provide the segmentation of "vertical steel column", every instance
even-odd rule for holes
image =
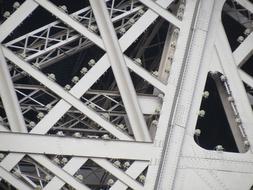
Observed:
[[[190,39],[189,48],[185,52],[186,59],[181,71],[181,75],[180,88],[178,92],[177,104],[174,106],[174,110],[173,117],[170,124],[171,128],[169,134],[166,138],[164,144],[162,157],[160,163],[159,173],[157,172],[156,184],[155,189],[175,189],[175,181],[178,170],[178,165],[183,145],[186,135],[186,129],[188,125],[189,118],[193,116],[189,113],[192,107],[192,101],[194,98],[194,94],[197,84],[197,79],[199,75],[199,70],[203,60],[203,56],[204,50],[207,46],[207,38],[209,29],[209,25],[212,17],[215,0],[204,1],[206,0],[196,0],[192,1],[186,1],[186,4],[195,1],[197,10],[195,8],[194,15],[191,22],[195,24],[192,27],[192,33]]]
[[[136,139],[142,141],[151,141],[150,135],[147,128],[145,121],[137,101],[136,94],[132,81],[125,62],[116,34],[110,19],[109,14],[107,10],[105,2],[102,0],[89,0],[94,13],[98,27],[102,37],[111,65],[120,93],[122,97],[131,126]]]
[[[2,51],[2,48],[0,48],[0,93],[2,101],[3,104],[9,121],[10,127],[13,132],[27,132],[27,129],[26,129],[24,120],[15,91],[11,78],[7,64]]]

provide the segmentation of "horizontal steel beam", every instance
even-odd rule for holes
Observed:
[[[0,132],[0,150],[2,151],[31,154],[49,154],[58,155],[81,156],[86,157],[109,158],[127,159],[136,160],[150,160],[157,152],[153,144],[149,143],[134,142],[124,141],[113,141],[77,138],[67,137],[50,136],[31,134]]]

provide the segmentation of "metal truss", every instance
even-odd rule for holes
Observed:
[[[253,184],[253,128],[252,106],[253,102],[253,77],[242,68],[253,55],[253,3],[248,0],[183,0],[179,1],[167,0],[89,0],[90,5],[70,14],[66,6],[59,6],[48,0],[25,0],[0,26],[0,93],[1,97],[0,114],[0,187],[6,189],[101,189],[122,190],[132,189],[136,190],[195,189],[250,189]],[[205,150],[193,140],[200,132],[196,129],[197,119],[205,114],[200,108],[208,72],[214,77],[221,100],[238,152],[234,153],[225,151],[219,144],[215,150]],[[57,17],[57,20],[14,39],[9,35],[26,20],[33,17],[33,13],[38,7]],[[240,36],[238,47],[232,50],[221,19],[222,13],[226,13],[240,25],[245,28],[245,37]],[[74,61],[75,55],[80,60],[75,63],[68,63],[76,72],[70,76],[65,60]],[[84,58],[80,57],[90,53],[93,57]],[[54,72],[63,73],[59,78]]]

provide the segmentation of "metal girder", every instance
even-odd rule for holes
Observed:
[[[157,3],[151,0],[138,0],[141,2],[156,13],[157,14],[162,17],[166,20],[174,25],[179,28],[181,28],[181,26],[182,22],[176,17],[172,14],[162,7]]]
[[[8,133],[2,132],[0,135],[0,150],[5,151],[9,151],[19,153],[23,153],[30,154],[28,153],[43,154],[63,155],[76,156],[92,157],[103,158],[108,158],[108,157],[121,159],[140,160],[150,160],[151,157],[156,154],[155,148],[152,148],[153,145],[149,143],[131,142],[131,144],[127,141],[118,141],[98,140],[73,138],[65,137],[49,136],[30,134]],[[50,146],[47,145],[50,144]]]
[[[71,175],[74,175],[80,168],[88,159],[89,158],[78,157],[74,157],[63,167],[63,171],[64,170]],[[62,188],[65,184],[66,183],[59,178],[60,177],[54,176],[50,181],[44,188],[44,190],[58,189]]]
[[[47,0],[42,1],[38,0],[34,0],[34,2],[36,2],[41,6],[56,16],[64,22],[70,26],[82,35],[89,39],[99,47],[103,49],[104,49],[104,47],[101,38],[95,34],[96,33],[90,31],[80,23],[76,20],[63,11],[62,11],[56,6],[54,4]]]
[[[146,154],[150,154],[148,158],[149,162],[135,161],[124,171],[113,166],[108,160],[90,157],[98,155],[110,157],[114,154],[121,154],[126,153],[121,149],[116,147],[107,155],[103,147],[116,142],[109,140],[99,147],[93,143],[99,141],[88,139],[77,139],[75,146],[79,147],[81,141],[93,141],[85,145],[92,144],[100,151],[93,155],[83,152],[81,157],[72,156],[68,163],[62,169],[46,158],[40,155],[28,154],[31,158],[56,175],[43,189],[61,189],[67,183],[77,189],[89,189],[73,176],[87,160],[86,156],[101,167],[107,172],[116,177],[117,181],[112,185],[110,189],[154,189],[156,181],[158,181],[158,188],[162,187],[174,189],[184,189],[188,187],[194,187],[201,189],[211,187],[218,189],[229,189],[236,180],[231,180],[228,186],[228,181],[239,174],[243,175],[243,187],[248,187],[252,179],[251,171],[252,163],[252,155],[251,150],[244,154],[239,154],[204,150],[198,147],[193,140],[193,137],[205,79],[209,68],[215,69],[219,65],[219,71],[227,77],[232,93],[235,98],[235,104],[241,117],[246,136],[247,136],[251,145],[252,133],[251,126],[252,122],[249,102],[240,79],[253,87],[252,77],[234,65],[245,61],[251,54],[252,49],[249,36],[238,48],[233,55],[219,22],[220,18],[221,8],[225,1],[200,0],[200,6],[196,6],[197,0],[185,1],[185,12],[182,19],[178,39],[173,58],[170,73],[164,83],[152,75],[129,58],[124,55],[124,64],[163,93],[163,95],[155,90],[155,99],[143,97],[139,99],[138,104],[143,107],[153,100],[151,114],[146,121],[156,121],[154,143],[148,144],[155,147],[156,154],[152,154],[151,148],[147,148]],[[108,58],[110,54],[105,54],[81,79],[69,92],[65,91],[29,65],[5,47],[1,46],[9,59],[33,76],[60,96],[61,100],[57,97],[50,102],[54,105],[56,103],[44,118],[32,129],[29,133],[45,134],[53,127],[64,114],[70,115],[74,113],[81,113],[90,114],[96,111],[97,117],[101,112],[97,110],[84,110],[85,106],[92,102],[94,97],[86,99],[84,104],[77,99],[85,98],[84,93],[88,91],[91,87],[110,66]],[[164,9],[172,2],[161,0],[156,2],[140,0],[150,9],[134,23],[118,41],[123,52],[132,45],[159,15],[168,20],[173,16]],[[92,43],[96,44],[96,39],[105,51],[102,39],[88,30],[83,31],[84,27],[77,20],[73,23],[69,15],[47,1],[35,0],[49,11],[56,11],[56,15],[62,20],[66,19],[69,26],[75,28],[82,35],[87,32],[88,36],[95,39]],[[22,183],[21,178],[17,180],[9,171],[23,158],[24,154],[10,153],[1,161],[0,165],[5,171],[0,170],[0,175],[7,179],[12,184],[17,187],[18,182]],[[24,93],[18,89],[17,91],[22,97],[20,104],[31,101],[41,106],[46,106],[35,98],[36,91]],[[72,144],[64,141],[69,141],[74,138],[66,137],[50,137],[37,135],[43,138],[49,138],[52,145],[61,139],[60,146],[63,150],[63,144]],[[41,142],[35,136],[26,134],[11,134],[14,141],[14,135],[26,135],[32,137],[35,145]],[[113,0],[108,9],[111,15],[118,11],[114,6],[115,1]],[[115,133],[122,139],[134,140],[127,135],[122,135],[120,131]],[[251,6],[250,2],[243,0],[238,1],[243,6],[247,5]],[[143,174],[145,181],[144,186],[135,180],[136,178],[143,179]],[[128,151],[137,147],[132,147],[130,143],[138,143],[124,141],[125,145],[129,144]],[[72,113],[70,109],[72,104],[80,110]],[[43,147],[47,151],[56,151],[57,145],[50,148]],[[14,152],[24,147],[16,145],[12,147]],[[33,148],[31,153],[40,153],[41,149]],[[4,142],[3,147],[10,138],[0,138]],[[188,186],[187,183],[197,179],[200,180]],[[57,44],[62,47],[71,41]],[[29,108],[22,107],[24,115]],[[116,126],[108,125],[108,129],[112,130]],[[130,160],[129,155],[121,155],[126,159]],[[211,63],[213,55],[217,63]],[[53,51],[53,47],[48,47],[47,51]],[[147,174],[142,173],[147,167]],[[162,154],[162,150],[166,150],[166,154]],[[167,64],[165,58],[162,63]],[[104,124],[104,120],[101,120],[100,124]],[[27,137],[24,141],[31,141]],[[161,168],[161,175],[157,174]],[[209,5],[213,3],[213,9]],[[209,16],[212,23],[208,21]],[[193,21],[196,15],[196,22]],[[239,166],[233,169],[234,165]],[[214,64],[217,66],[207,66]],[[155,109],[156,105],[160,108]],[[43,54],[43,51],[37,53]]]
[[[71,186],[77,189],[91,190],[87,186],[77,180],[71,175],[55,164],[50,160],[43,157],[43,156],[32,154],[34,155],[30,155],[31,159],[32,158],[39,163],[48,169],[58,177],[64,181],[69,184],[71,184]]]
[[[253,6],[252,2],[249,1],[251,0],[236,0],[237,2],[245,8],[248,9],[252,14],[253,12]]]
[[[238,70],[240,71],[238,71],[241,78],[245,83],[251,87],[253,87],[253,80],[252,76],[251,76],[244,71],[240,69]]]
[[[30,187],[26,184],[20,180],[16,177],[11,174],[6,170],[2,167],[0,165],[0,171],[1,177],[11,184],[13,186],[18,189],[27,190],[31,190],[34,189]]]
[[[232,107],[227,99],[228,95],[224,86],[220,80],[220,78],[216,76],[214,79],[219,95],[224,108],[225,113],[227,117],[227,119],[229,123],[230,128],[233,134],[239,152],[243,153],[247,151],[247,147],[245,147],[244,143],[244,139],[241,133],[240,126],[239,128],[237,124],[235,121],[235,114]]]
[[[8,66],[3,54],[2,49],[1,47],[0,50],[0,93],[3,104],[9,121],[10,127],[14,132],[26,132],[26,129],[23,117],[17,98],[13,84],[11,78],[8,68]]]
[[[244,138],[246,138],[245,140],[249,140],[245,137],[244,130],[245,130],[248,136],[252,136],[253,135],[253,131],[251,131],[250,127],[253,122],[253,117],[252,109],[249,103],[243,83],[238,73],[238,69],[234,60],[232,51],[230,49],[228,40],[226,40],[226,34],[220,22],[219,29],[217,32],[217,39],[215,42],[215,47],[223,67],[223,71],[226,76],[228,80],[228,82],[231,81],[231,83],[229,83],[231,91],[232,91],[233,95],[233,97],[237,103],[236,104],[237,109],[239,113],[238,117],[242,120],[243,120],[243,122],[242,126],[241,126]],[[234,136],[234,138],[239,138],[235,136]],[[231,63],[233,64],[228,64]]]
[[[110,161],[98,159],[93,159],[96,163],[100,165],[104,168],[111,172],[112,172],[113,175],[117,176],[118,179],[126,184],[132,188],[138,190],[145,190],[145,188],[138,182],[137,182],[132,178],[128,175],[122,172],[120,172],[120,170],[113,166],[112,167],[110,163],[108,162]]]
[[[156,17],[153,13],[148,11],[146,15],[145,13],[142,20],[137,22],[134,26],[135,26],[133,30],[131,27],[130,32],[127,32],[120,41],[122,44],[126,45],[126,44],[130,45],[134,41],[130,41],[133,40],[145,30],[145,28],[138,28],[138,27],[143,25],[143,23],[147,24],[151,24],[152,22]],[[94,69],[94,73],[90,72],[86,75],[85,76],[84,78],[86,78],[86,76],[91,76],[90,80],[87,81],[92,84],[92,80],[94,82],[98,79],[93,80],[94,78],[94,74],[98,75],[97,74],[97,71],[98,69],[102,73],[107,70],[101,70],[101,65],[100,67],[98,66],[98,68],[96,70],[96,65],[98,65],[99,65],[98,63],[93,67]],[[63,113],[62,110],[62,106],[58,105],[60,106],[56,109],[54,110],[56,111],[55,114],[52,114],[53,113],[51,110],[51,113],[53,117],[54,119],[58,117],[54,117],[60,113],[60,114]],[[77,89],[76,93],[78,93],[83,92],[78,89],[82,89],[83,91],[83,85],[79,82],[80,87],[77,84],[76,87],[77,85],[76,91]],[[45,125],[41,123],[41,127],[43,127],[43,130],[47,130],[50,128],[46,129],[45,126],[49,127],[52,125]],[[167,2],[167,0],[165,4],[164,2],[164,6],[168,5],[172,2]],[[123,38],[127,36],[127,35],[131,35],[131,38]],[[47,117],[50,118],[47,122],[50,121],[50,123],[52,119],[51,117]],[[13,162],[7,161],[8,159],[6,161],[10,163],[14,163],[15,161]],[[144,18],[148,18],[149,22],[145,19]],[[106,66],[105,64],[105,68],[108,68],[107,64]],[[39,129],[39,124],[38,127],[35,129]],[[35,132],[36,134],[36,130],[32,130]],[[14,157],[16,160],[20,160],[18,159]],[[140,173],[143,170],[139,170]],[[128,47],[124,46],[125,49]],[[85,87],[87,85],[86,83]],[[73,91],[75,89],[74,87]],[[55,110],[59,109],[58,110],[58,111]],[[151,15],[151,20],[150,18]],[[68,103],[67,106],[68,108]],[[41,120],[44,121],[46,120]],[[132,166],[129,168],[130,169]],[[86,80],[85,82],[87,82]],[[81,86],[82,88],[80,88]],[[73,159],[75,159],[74,157]],[[137,31],[139,32],[136,32]],[[130,39],[132,40],[129,40]]]
[[[53,173],[59,177],[64,181],[67,183],[73,184],[72,185],[72,186],[78,189],[79,188],[88,190],[89,188],[79,182],[66,172],[47,158],[41,155],[28,155],[36,161],[41,164]],[[20,153],[13,153],[9,154],[1,161],[0,166],[1,167],[8,171],[12,169],[25,155],[26,154]],[[1,128],[0,130],[3,131],[9,131],[4,128]],[[6,175],[7,180],[9,178],[12,180],[11,176]],[[9,140],[5,140],[5,142],[9,143]],[[27,189],[29,189],[28,186]]]
[[[189,105],[185,106],[185,100],[189,100],[193,98],[194,91],[194,87],[196,84],[196,79],[197,75],[193,75],[193,73],[197,73],[199,69],[202,58],[202,54],[204,50],[206,42],[208,28],[214,5],[214,1],[211,0],[207,2],[200,1],[199,8],[198,18],[196,19],[196,23],[193,29],[192,43],[189,48],[189,53],[187,58],[187,62],[184,69],[184,79],[182,82],[181,90],[179,92],[178,103],[175,109],[175,114],[181,114],[174,117],[171,123],[171,132],[169,132],[174,134],[169,141],[164,143],[164,153],[162,161],[160,167],[160,174],[157,175],[159,176],[157,179],[156,188],[161,189],[166,189],[164,188],[173,189],[175,182],[176,173],[177,169],[177,165],[179,161],[180,151],[182,147],[184,136],[184,128],[190,115],[182,117],[179,121],[177,118],[183,113],[189,113],[190,107]],[[194,6],[198,6],[197,0],[195,2]],[[196,63],[194,66],[190,63]],[[195,42],[198,41],[198,43]]]
[[[113,72],[115,78],[127,113],[128,118],[136,140],[141,141],[151,141],[150,135],[145,121],[142,113],[138,104],[135,90],[128,70],[121,49],[115,32],[108,13],[105,2],[103,0],[93,1],[91,0],[90,2],[93,12],[95,16],[98,27],[103,40],[104,44]]]
[[[0,34],[1,32],[0,38],[0,42],[1,42],[17,27],[22,23],[24,19],[25,19],[36,9],[38,5],[32,0],[26,0],[19,8],[19,9],[12,14],[4,23],[0,25]]]
[[[250,18],[248,18],[239,12],[240,11],[234,8],[229,6],[230,5],[225,4],[224,6],[224,10],[228,15],[239,23],[243,25],[246,28],[251,28],[252,24],[250,20],[248,19]]]
[[[235,62],[239,68],[240,67],[243,66],[243,65],[247,60],[249,57],[253,55],[253,46],[252,48],[253,40],[253,33],[251,33],[240,45],[233,53],[233,55]]]
[[[231,160],[215,159],[206,158],[190,157],[182,157],[179,164],[179,168],[195,168],[196,166],[200,169],[213,170],[221,170],[227,172],[235,172],[244,173],[248,174],[253,173],[253,163],[251,162],[245,162],[236,160],[236,161]]]
[[[85,105],[79,100],[70,93],[65,91],[64,89],[54,82],[49,79],[43,74],[38,70],[37,70],[27,63],[18,57],[13,53],[6,48],[3,47],[3,51],[6,57],[16,65],[26,72],[34,78],[41,82],[43,84],[48,88],[57,94],[67,102],[89,117],[97,123],[102,127],[107,130],[112,134],[117,137],[124,140],[131,140],[131,137],[124,133],[115,127],[109,122],[102,118],[102,117],[92,110]]]

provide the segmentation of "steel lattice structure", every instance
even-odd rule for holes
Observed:
[[[248,69],[243,69],[252,61],[253,47],[253,3],[249,0],[104,0],[92,0],[85,2],[86,7],[81,7],[77,12],[70,13],[67,6],[47,0],[25,0],[22,4],[14,3],[15,10],[12,14],[5,12],[5,19],[0,26],[0,93],[1,97],[0,114],[0,189],[74,189],[147,190],[188,189],[247,190],[253,187],[253,114],[252,110],[253,100],[253,73]],[[235,145],[234,152],[218,143],[211,151],[200,140],[201,133],[206,129],[200,128],[198,123],[208,112],[202,108],[203,102],[212,92],[206,90],[206,83],[209,79],[214,81],[229,126]],[[41,18],[32,15],[38,8],[56,17],[55,21],[18,36],[12,34],[27,20],[34,22]],[[230,38],[222,20],[223,14],[234,20],[244,32],[236,37],[238,45],[231,47],[235,40]]]

